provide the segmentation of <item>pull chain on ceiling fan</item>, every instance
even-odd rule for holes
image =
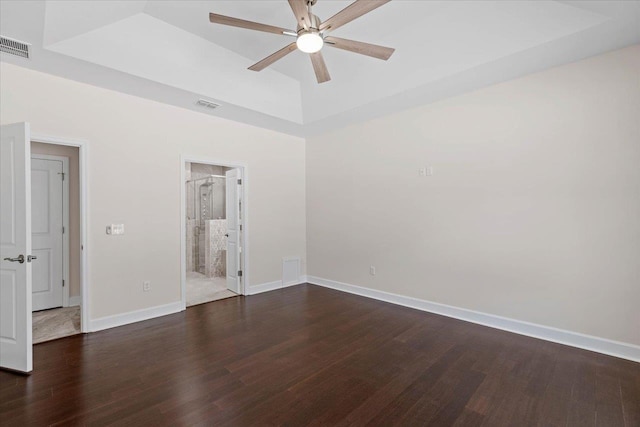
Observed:
[[[324,22],[312,13],[312,8],[318,0],[288,0],[297,21],[297,32],[278,27],[211,13],[209,15],[210,22],[225,25],[265,32],[296,37],[296,41],[288,45],[248,68],[254,71],[260,71],[274,63],[296,49],[309,54],[319,84],[331,79],[321,52],[324,44],[337,48],[388,61],[395,49],[357,41],[328,36],[328,33],[366,14],[391,0],[357,0]]]

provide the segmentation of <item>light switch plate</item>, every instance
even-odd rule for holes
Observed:
[[[429,176],[433,176],[433,167],[431,166],[425,166],[427,167],[423,167],[419,168],[419,176],[423,176],[424,177]]]
[[[111,235],[120,235],[124,234],[124,224],[111,224],[106,227],[106,234]]]

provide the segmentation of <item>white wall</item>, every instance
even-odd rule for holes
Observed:
[[[4,124],[23,121],[30,121],[33,133],[88,140],[90,146],[88,164],[89,217],[88,250],[91,319],[180,301],[180,191],[183,184],[180,180],[180,154],[187,154],[248,164],[249,177],[249,241],[250,255],[249,286],[282,279],[282,256],[300,255],[305,260],[305,145],[302,139],[213,117],[2,63],[0,67],[0,122]],[[108,223],[125,223],[126,234],[122,236],[107,236],[104,229]],[[151,280],[153,291],[143,294],[141,283],[146,280]]]
[[[634,46],[432,104],[307,140],[307,227],[309,275],[629,343],[640,344],[640,64],[640,46]],[[433,165],[434,177],[419,177],[418,168]],[[369,265],[377,266],[377,276],[369,276]]]

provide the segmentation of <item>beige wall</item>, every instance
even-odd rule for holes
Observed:
[[[80,231],[79,184],[79,149],[76,147],[31,142],[31,153],[67,157],[69,160],[69,175],[67,178],[69,182],[69,290],[69,297],[81,296],[80,287]]]
[[[315,276],[634,344],[640,344],[640,77],[640,46],[634,46],[429,105],[307,140],[307,204],[308,274]],[[419,177],[418,168],[429,165],[435,169],[433,177]],[[369,265],[377,266],[377,276],[369,276]]]
[[[308,274],[381,290],[640,345],[640,189],[640,46],[635,46],[310,139],[306,149],[306,224],[305,219],[305,144],[299,139],[4,64],[0,68],[0,123],[30,121],[34,132],[89,140],[89,258],[92,319],[180,300],[180,153],[222,160],[245,162],[249,168],[250,248],[251,252],[250,285],[279,280],[283,255],[309,256]],[[105,225],[123,221],[127,233],[119,238],[105,235]],[[433,177],[418,177],[418,168],[430,165],[435,169]],[[142,280],[152,280],[153,291],[142,293]],[[369,276],[369,265],[377,266],[377,276]]]
[[[87,255],[89,264],[90,314],[92,319],[180,301],[180,192],[183,184],[180,179],[181,153],[215,159],[246,163],[248,170],[249,249],[250,253],[249,284],[254,285],[282,279],[282,256],[298,255],[305,259],[305,178],[304,173],[305,145],[302,139],[111,91],[2,63],[0,67],[0,120],[2,124],[30,121],[33,132],[59,137],[89,140],[88,176],[89,212]],[[107,236],[104,228],[111,223],[125,223],[124,236]],[[143,293],[142,282],[151,280],[152,291]]]

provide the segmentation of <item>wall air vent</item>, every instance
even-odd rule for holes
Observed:
[[[3,36],[0,36],[0,51],[10,54],[25,58],[29,58],[29,43],[23,42]]]
[[[197,104],[208,108],[213,109],[220,107],[220,104],[215,103],[212,101],[200,98],[197,102]]]

